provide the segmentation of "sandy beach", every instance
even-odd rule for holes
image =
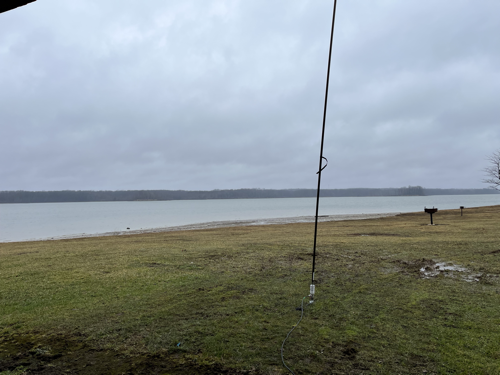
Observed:
[[[87,233],[62,236],[40,239],[31,239],[27,241],[48,241],[68,239],[109,236],[118,236],[138,234],[168,232],[194,230],[244,226],[271,225],[298,223],[311,223],[315,221],[315,216],[298,216],[300,217],[274,218],[250,220],[222,221],[216,221],[178,226],[162,227],[146,229],[121,231],[110,232],[89,234]],[[337,215],[323,215],[318,217],[318,222],[371,219],[394,216],[401,214],[398,212],[392,213],[353,214]]]

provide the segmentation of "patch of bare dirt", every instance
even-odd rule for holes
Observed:
[[[224,367],[219,364],[199,364],[194,360],[187,358],[181,353],[147,354],[128,354],[110,350],[96,349],[87,344],[83,337],[74,336],[70,337],[59,334],[48,335],[38,334],[13,335],[0,337],[0,371],[13,371],[20,368],[30,374],[56,375],[69,374],[95,375],[106,374],[112,375],[125,374],[195,374],[259,374],[254,371],[241,371]]]
[[[420,277],[420,269],[428,267],[434,267],[436,263],[434,260],[430,259],[422,258],[423,259],[411,260],[395,260],[392,262],[396,264],[400,269],[402,273],[414,275]]]
[[[424,279],[429,279],[437,277],[449,277],[459,279],[468,282],[480,282],[486,284],[493,284],[498,280],[498,275],[482,273],[478,273],[460,265],[455,264],[451,262],[435,261],[436,260],[422,258],[422,259],[406,261],[402,260],[397,260],[392,262],[397,264],[402,273],[415,276]]]

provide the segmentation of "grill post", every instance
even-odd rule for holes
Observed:
[[[438,210],[439,209],[432,207],[434,208],[425,208],[424,206],[424,212],[428,213],[429,214],[430,214],[431,225],[435,225],[433,223],[433,214],[437,212]]]

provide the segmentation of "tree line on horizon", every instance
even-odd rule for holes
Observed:
[[[94,202],[115,201],[184,200],[227,199],[285,198],[293,198],[316,197],[316,189],[227,189],[225,190],[197,191],[177,190],[128,190],[108,191],[74,190],[52,191],[0,191],[0,203],[46,203],[69,202]],[[500,193],[493,189],[431,189],[418,186],[410,186],[399,188],[360,188],[338,189],[322,189],[320,197],[355,197],[400,196],[447,195],[493,194]]]

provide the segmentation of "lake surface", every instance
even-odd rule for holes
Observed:
[[[280,199],[248,199],[169,201],[103,202],[18,204],[0,204],[0,242],[23,241],[38,239],[48,239],[69,236],[75,237],[105,233],[145,229],[173,227],[193,224],[226,221],[237,221],[314,216],[315,210],[315,198],[284,198]],[[461,206],[470,207],[490,206],[500,204],[500,195],[439,195],[435,196],[401,197],[343,197],[321,198],[320,205],[320,215],[340,215],[382,213],[416,212],[423,211],[424,207],[436,207],[440,209],[457,209]]]

